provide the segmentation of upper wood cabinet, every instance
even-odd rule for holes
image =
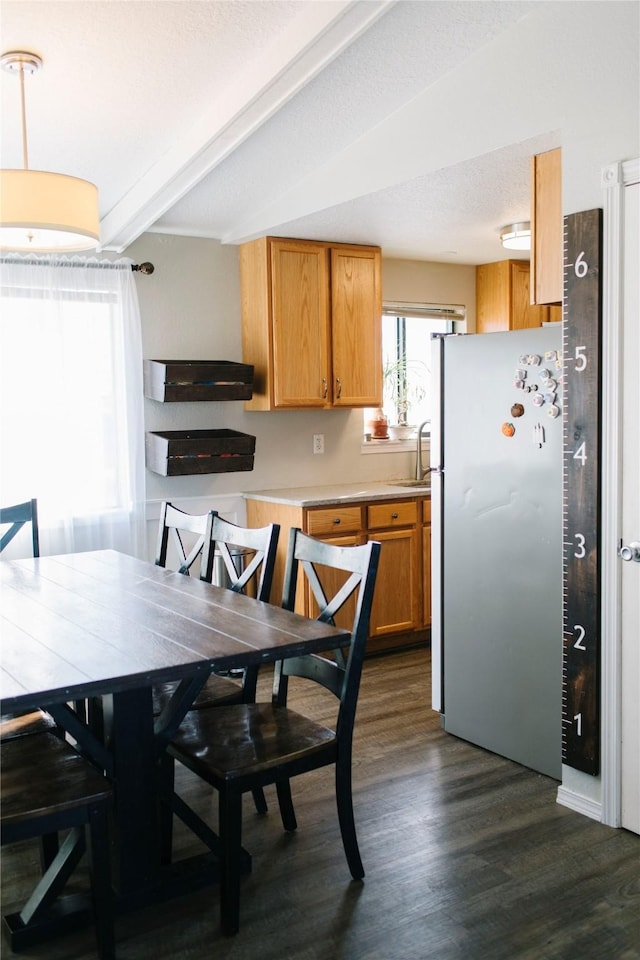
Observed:
[[[533,156],[531,162],[531,285],[530,298],[532,304],[554,304],[563,302],[563,236],[561,148],[557,149]]]
[[[333,405],[346,407],[379,406],[382,402],[382,361],[381,338],[382,334],[381,255],[380,249],[350,246],[331,247],[332,354],[333,360]]]
[[[549,308],[545,306],[531,306],[529,293],[530,271],[529,261],[511,260],[505,260],[476,266],[476,332],[483,333],[510,330],[539,326],[549,319]]]
[[[247,410],[380,406],[382,390],[381,333],[381,248],[266,237],[242,245],[240,249],[243,361],[254,366],[253,398],[244,404]]]

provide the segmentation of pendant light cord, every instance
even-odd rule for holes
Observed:
[[[19,69],[20,77],[21,101],[22,136],[23,152],[23,163],[25,171],[29,169],[28,164],[27,132],[26,125],[26,107],[25,94],[24,71],[24,63],[20,63]]]

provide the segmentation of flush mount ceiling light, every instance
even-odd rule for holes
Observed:
[[[521,250],[530,250],[531,238],[530,221],[510,224],[502,228],[500,232],[500,239],[504,247],[508,249]]]
[[[23,169],[0,169],[0,250],[50,252],[67,252],[84,250],[96,247],[99,241],[98,191],[95,185],[85,180],[57,173],[29,169],[28,160],[24,82],[25,74],[35,74],[42,66],[42,60],[37,54],[21,51],[10,51],[0,57],[1,68],[20,76],[23,161]]]

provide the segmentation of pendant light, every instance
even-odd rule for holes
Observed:
[[[24,83],[25,74],[35,74],[42,66],[42,60],[37,54],[21,51],[10,51],[0,57],[1,68],[20,76],[23,161],[23,169],[0,169],[0,249],[13,251],[52,252],[73,252],[97,247],[99,240],[98,192],[95,185],[85,180],[57,173],[29,169],[28,159]]]
[[[530,221],[510,224],[502,228],[500,232],[500,239],[504,247],[508,249],[523,250],[529,250],[531,243],[531,236]]]

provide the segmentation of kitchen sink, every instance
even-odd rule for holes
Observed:
[[[395,481],[390,481],[388,485],[399,487],[411,487],[422,488],[427,490],[431,490],[431,484],[429,480],[419,480],[414,478],[412,479],[407,479]]]

